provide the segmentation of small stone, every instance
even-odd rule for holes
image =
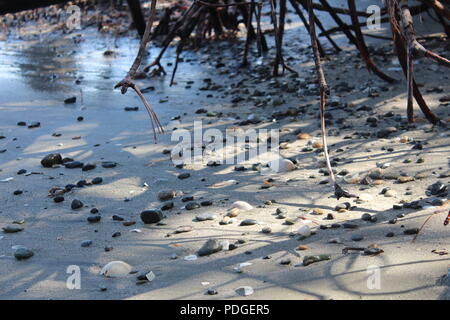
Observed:
[[[103,182],[103,178],[99,177],[94,177],[96,178],[92,179],[91,183],[94,184],[101,184]]]
[[[218,293],[218,291],[214,289],[210,288],[207,290],[207,294],[210,295],[217,295]]]
[[[91,163],[90,163],[83,165],[82,170],[83,171],[88,171],[92,170],[96,168],[96,165]]]
[[[80,200],[76,199],[74,199],[71,204],[71,208],[72,210],[76,210],[82,208],[84,205]]]
[[[272,232],[272,229],[269,227],[265,227],[260,231],[263,233],[268,234]]]
[[[209,240],[205,242],[198,252],[198,256],[204,256],[212,254],[218,252],[222,250],[222,243],[215,239],[209,239]]]
[[[211,213],[206,213],[198,215],[197,214],[196,219],[197,221],[201,221],[214,220],[217,216]]]
[[[14,233],[19,232],[24,230],[24,228],[17,225],[7,225],[7,226],[2,228],[3,230],[3,232],[8,233]]]
[[[193,210],[201,207],[200,206],[197,202],[190,202],[188,203],[187,203],[185,207],[187,211],[188,210]]]
[[[166,191],[160,191],[158,194],[158,198],[163,201],[175,198],[176,194],[176,192],[171,190],[170,191],[164,190]]]
[[[386,237],[394,237],[395,234],[392,232],[388,232],[386,235]]]
[[[18,260],[24,260],[29,258],[33,256],[35,254],[31,250],[25,247],[20,247],[14,251],[14,257]]]
[[[77,161],[72,161],[64,163],[65,168],[69,169],[82,168],[84,165],[84,163]]]
[[[372,217],[370,214],[366,213],[364,213],[361,218],[363,221],[370,221]]]
[[[140,217],[142,221],[146,224],[149,224],[156,223],[162,220],[163,216],[162,212],[159,210],[154,210],[156,209],[152,210],[146,210],[141,212]]]
[[[113,215],[112,218],[114,221],[123,221],[126,219],[118,215]]]
[[[93,216],[89,216],[87,219],[88,222],[91,223],[95,223],[100,222],[101,218],[101,216],[100,215],[97,215]]]
[[[355,234],[351,236],[351,240],[354,241],[360,241],[364,239],[364,236],[360,234]]]
[[[164,211],[169,210],[173,208],[174,208],[174,202],[170,201],[165,203],[161,206],[161,210]]]
[[[254,225],[260,223],[256,220],[252,219],[246,219],[242,221],[241,220],[240,226],[249,226]]]
[[[81,247],[88,247],[92,245],[92,240],[83,240],[81,243]]]
[[[75,97],[66,98],[64,101],[65,104],[72,104],[76,102],[76,97],[74,96]]]
[[[113,168],[117,166],[117,163],[115,162],[109,161],[105,161],[103,162],[102,163],[102,167],[105,168]]]
[[[419,229],[417,228],[412,228],[404,230],[404,234],[407,235],[414,235],[419,233]]]
[[[178,227],[175,231],[175,233],[184,233],[192,231],[194,229],[190,226],[182,226]]]
[[[57,196],[53,198],[53,200],[55,203],[59,203],[64,201],[66,199],[62,196]]]
[[[285,258],[281,259],[279,263],[282,265],[290,265],[292,261],[291,262],[291,258]]]
[[[12,193],[15,195],[19,195],[23,194],[23,191],[21,190],[16,190]]]
[[[409,176],[401,176],[398,178],[398,182],[401,183],[405,183],[409,182],[414,181],[414,178]]]
[[[182,173],[178,175],[178,179],[186,179],[190,177],[191,176],[190,173]]]
[[[54,166],[55,165],[62,164],[62,158],[61,154],[57,153],[52,154],[54,153],[46,155],[41,161],[41,164],[43,167],[50,168]]]

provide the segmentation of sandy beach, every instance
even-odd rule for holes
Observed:
[[[331,90],[327,116],[329,149],[336,175],[342,186],[360,198],[335,199],[325,168],[320,135],[318,94],[308,35],[292,12],[287,25],[285,59],[299,73],[270,78],[273,49],[267,57],[250,56],[249,68],[237,67],[245,43],[242,39],[211,43],[196,51],[184,51],[173,86],[169,86],[175,53],[172,47],[161,62],[170,75],[136,80],[167,131],[154,140],[150,120],[138,97],[132,91],[124,95],[113,89],[131,65],[140,41],[136,38],[100,36],[92,27],[68,34],[47,34],[0,41],[0,229],[9,226],[24,228],[17,232],[0,232],[0,299],[366,299],[450,299],[450,291],[446,276],[450,269],[449,248],[450,227],[442,225],[449,209],[448,186],[450,179],[450,134],[446,127],[428,124],[415,103],[416,124],[406,123],[406,83],[390,42],[373,39],[374,59],[385,72],[400,81],[390,85],[369,74],[362,60],[340,34],[334,38],[347,49],[328,56],[323,65]],[[291,160],[296,169],[276,173],[254,159],[214,166],[206,162],[174,166],[170,152],[179,143],[171,138],[181,128],[193,133],[194,121],[201,121],[204,130],[273,129],[280,134],[280,156]],[[415,62],[416,79],[430,108],[448,125],[450,117],[450,72],[422,57]],[[120,278],[107,278],[99,273],[110,261],[124,261],[132,267],[132,273]],[[61,163],[46,169],[40,161],[52,152],[83,164],[72,169]],[[425,40],[424,45],[448,56],[450,43],[438,37]],[[417,28],[419,35],[442,32],[427,15]],[[144,224],[140,212],[156,209],[164,216],[158,223]],[[69,267],[80,268],[80,289],[68,289]],[[237,200],[251,204],[252,210],[240,210],[233,219],[224,218]],[[199,249],[212,238],[222,249],[205,256],[198,256]],[[34,255],[21,261],[13,256],[16,246],[26,246]],[[330,259],[304,266],[304,257],[328,254]],[[255,140],[238,147],[236,155],[256,146]],[[438,211],[414,240],[415,233],[431,213]],[[162,201],[157,195],[162,191],[174,192],[172,198]],[[242,296],[238,287],[251,286],[254,294]],[[313,234],[303,237],[297,231],[306,224]],[[159,50],[153,46],[145,60],[150,63]],[[73,200],[81,200],[81,209],[72,209]],[[384,24],[380,34],[390,35],[389,27]],[[150,282],[144,278],[151,271],[155,276]],[[55,203],[55,195],[63,196],[63,201]],[[75,104],[63,102],[76,96]],[[360,248],[344,253],[343,248]]]

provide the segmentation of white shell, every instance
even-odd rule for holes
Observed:
[[[274,160],[269,163],[269,168],[275,172],[280,173],[292,171],[296,168],[293,162],[287,159],[276,159],[278,160]]]
[[[231,208],[236,208],[242,211],[248,211],[253,209],[253,206],[252,206],[248,203],[244,201],[237,201],[232,204]]]
[[[228,180],[221,182],[213,184],[212,186],[211,184],[211,188],[221,188],[226,187],[228,186],[237,184],[239,182],[236,180]]]
[[[311,235],[311,230],[309,226],[308,225],[304,225],[302,226],[298,229],[298,233],[302,236],[303,236],[307,237]]]
[[[150,270],[150,272],[146,274],[146,277],[150,282],[154,280],[156,276],[155,275],[152,270],[151,272]]]
[[[122,261],[112,261],[105,265],[102,269],[100,274],[105,276],[106,277],[122,277],[126,276],[131,272],[132,268],[130,265]]]
[[[189,261],[193,261],[197,260],[197,255],[187,255],[189,256],[185,256],[184,259],[184,260]]]
[[[201,214],[200,214],[196,216],[196,220],[199,221],[214,220],[217,216],[215,214],[211,213],[203,213]]]
[[[252,287],[248,286],[243,286],[239,287],[235,290],[239,295],[244,296],[248,296],[254,293],[254,291]]]

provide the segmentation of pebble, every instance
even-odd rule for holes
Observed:
[[[20,232],[24,230],[24,228],[17,225],[8,225],[2,228],[4,233],[13,233]]]
[[[102,167],[105,168],[113,168],[117,166],[117,163],[115,162],[109,161],[105,161],[103,162],[102,163]]]
[[[404,234],[407,235],[413,235],[418,234],[419,230],[418,228],[412,228],[404,230]]]
[[[197,221],[201,221],[214,220],[217,216],[215,214],[209,213],[202,213],[204,214],[197,215],[196,218]]]
[[[169,191],[165,190],[164,191],[160,191],[158,194],[158,198],[163,201],[175,198],[176,194],[176,192],[172,190]]]
[[[72,210],[76,210],[82,208],[84,205],[80,200],[76,199],[74,199],[71,204],[71,208]]]
[[[53,198],[53,200],[55,203],[59,203],[64,201],[66,199],[62,196],[57,196]]]
[[[190,173],[182,173],[178,175],[178,179],[186,179],[190,177],[191,176]]]
[[[163,216],[162,212],[159,210],[154,209],[152,210],[145,210],[141,212],[140,217],[144,224],[149,224],[156,223],[162,220]]]
[[[259,224],[259,222],[257,220],[253,219],[246,219],[242,221],[241,221],[240,225],[243,226],[249,226],[257,224]]]
[[[81,247],[88,247],[92,245],[92,240],[83,240],[81,243]]]
[[[61,154],[57,153],[47,154],[41,161],[41,164],[43,167],[50,168],[54,166],[55,165],[62,164],[62,158]]]
[[[205,242],[198,252],[197,251],[198,256],[204,256],[212,254],[218,252],[222,250],[222,245],[218,240],[214,239],[209,239],[209,240]]]
[[[83,162],[75,161],[72,161],[64,163],[65,168],[70,169],[81,168],[85,165],[84,164]]]
[[[88,171],[92,170],[96,168],[96,165],[91,163],[90,163],[83,165],[82,170],[83,171]]]
[[[174,202],[170,201],[165,203],[161,206],[161,210],[164,211],[169,210],[173,208],[174,208]]]
[[[262,228],[261,232],[267,234],[268,234],[272,232],[272,229],[269,227],[266,227]]]
[[[89,216],[87,219],[88,222],[91,223],[95,223],[100,222],[101,218],[101,216],[99,215],[95,215],[93,216]]]
[[[101,177],[94,177],[96,178],[92,179],[91,183],[94,184],[101,184],[103,182],[103,178]]]
[[[21,248],[17,248],[14,252],[14,257],[18,260],[23,260],[28,259],[34,255],[34,252],[31,250],[25,247],[19,247]]]
[[[364,236],[360,234],[355,234],[351,236],[351,240],[354,241],[360,241],[364,239]]]
[[[185,207],[187,211],[188,210],[193,210],[199,208],[200,208],[200,204],[199,204],[196,202],[190,202],[188,203],[187,203]]]

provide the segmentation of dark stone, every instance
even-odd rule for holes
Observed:
[[[79,200],[78,199],[74,199],[71,204],[71,208],[72,210],[76,210],[81,208],[83,207],[83,203]]]
[[[113,168],[117,166],[117,163],[115,162],[109,161],[105,161],[103,162],[102,163],[102,167],[105,168]]]
[[[92,170],[96,168],[96,165],[91,163],[90,163],[83,165],[82,170],[83,171],[87,171]]]
[[[162,220],[163,219],[163,215],[161,211],[159,210],[154,209],[152,210],[148,210],[142,211],[140,215],[141,219],[145,224],[149,224],[156,223]]]
[[[112,218],[114,221],[123,221],[126,219],[118,215],[113,215]]]
[[[417,228],[412,228],[404,230],[404,234],[407,235],[414,235],[419,233],[419,229]]]
[[[190,202],[188,203],[187,203],[185,207],[187,211],[188,210],[193,210],[201,207],[200,206],[197,202]]]
[[[50,168],[55,165],[60,164],[62,164],[62,158],[61,154],[57,153],[53,154],[54,153],[46,155],[41,161],[41,164],[43,167]]]
[[[84,163],[77,161],[70,161],[72,162],[68,162],[64,163],[65,168],[71,169],[78,168],[82,168],[84,165]]]
[[[95,178],[90,182],[93,184],[100,184],[104,181],[103,180],[101,177],[97,177]]]
[[[87,219],[87,220],[89,223],[93,223],[100,222],[101,218],[101,216],[99,215],[95,215],[93,216],[89,216]]]
[[[65,200],[63,196],[55,196],[57,197],[53,198],[53,200],[55,203],[59,203],[64,201]]]
[[[71,97],[64,100],[64,103],[67,104],[72,104],[76,102],[76,97],[74,96],[75,97]]]
[[[170,201],[171,202],[167,202],[162,205],[161,210],[163,210],[163,211],[172,209],[174,206],[174,202]]]
[[[180,173],[182,174],[178,175],[178,179],[186,179],[190,177],[191,176],[190,173]]]

